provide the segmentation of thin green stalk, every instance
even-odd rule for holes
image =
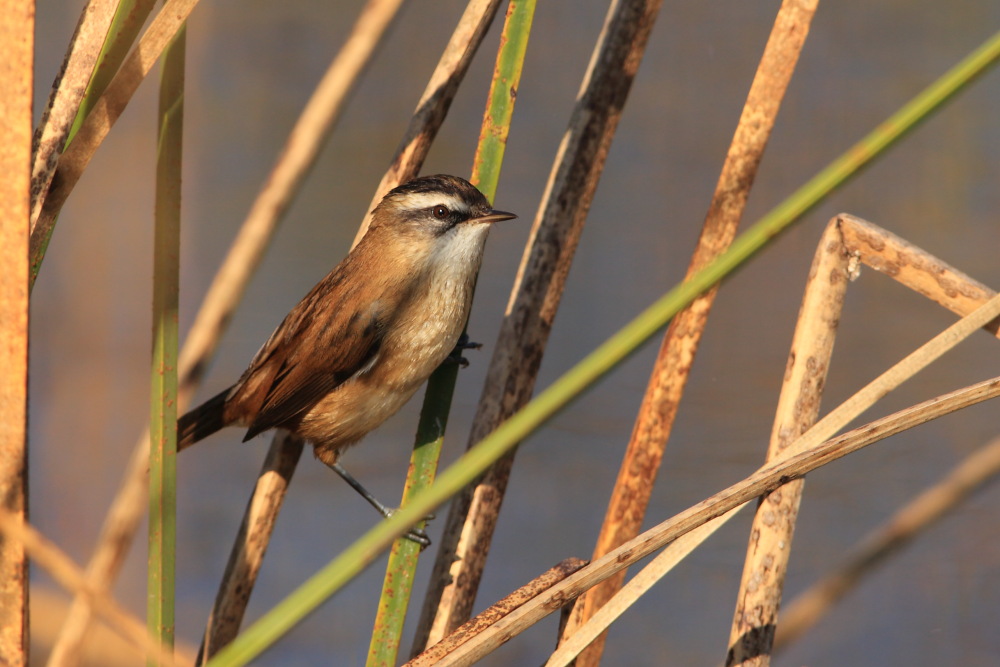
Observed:
[[[178,322],[178,302],[183,101],[186,31],[182,28],[164,54],[160,91],[154,245],[153,308],[153,362],[151,387],[150,452],[150,500],[147,622],[150,631],[164,646],[173,647],[176,534],[176,453]],[[149,665],[161,664],[156,656],[150,656]]]
[[[495,196],[528,41],[535,7],[535,0],[510,0],[476,154],[474,158],[471,180],[492,203]],[[370,644],[367,663],[368,667],[387,667],[395,665],[420,551],[418,545],[407,539],[396,539],[391,549]],[[416,435],[416,439],[402,501],[403,507],[433,483],[448,419],[459,366],[454,363],[444,363],[429,379]]]
[[[139,33],[153,7],[155,0],[120,0],[106,37],[86,91],[68,134],[64,148],[70,144],[88,114],[101,96],[116,73]],[[39,251],[30,266],[30,288],[34,285],[54,229],[53,225],[41,243]]]
[[[459,491],[501,457],[649,339],[694,298],[726,276],[804,214],[936,110],[1000,58],[1000,31],[985,43],[738,237],[728,251],[667,293],[445,470],[434,483],[389,519],[378,524],[257,621],[209,663],[211,667],[242,665],[253,659],[371,563],[398,535]]]

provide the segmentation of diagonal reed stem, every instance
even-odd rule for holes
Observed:
[[[989,40],[775,208],[736,239],[728,251],[663,296],[467,452],[439,476],[434,484],[388,520],[378,524],[244,632],[209,665],[242,665],[264,650],[369,564],[403,532],[483,473],[487,468],[632,353],[693,300],[743,263],[832,191],[960,91],[1000,57],[1000,31]]]

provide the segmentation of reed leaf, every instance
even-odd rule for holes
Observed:
[[[172,646],[174,641],[176,533],[176,504],[178,305],[182,141],[183,133],[183,102],[186,31],[182,28],[165,52],[160,86],[154,242],[153,315],[153,363],[151,383],[148,594],[147,599],[147,622],[151,634],[166,646]],[[161,664],[158,659],[151,655],[149,665]]]

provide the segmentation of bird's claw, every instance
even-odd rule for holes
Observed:
[[[402,537],[418,544],[421,548],[421,550],[425,549],[431,545],[431,541],[424,529],[414,527],[403,533]],[[399,508],[387,508],[387,513],[385,518],[391,517]],[[422,521],[426,523],[434,519],[435,515],[432,513],[425,516]]]
[[[482,343],[471,342],[467,333],[463,333],[457,342],[455,347],[445,361],[453,363],[457,363],[461,368],[465,368],[469,366],[469,361],[462,355],[462,351],[469,349],[473,349],[477,350],[482,348]]]

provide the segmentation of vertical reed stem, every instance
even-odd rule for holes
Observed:
[[[29,289],[27,263],[30,207],[29,198],[31,166],[34,27],[34,2],[30,0],[4,0],[0,6],[0,41],[4,46],[4,63],[0,70],[0,110],[4,131],[0,147],[0,256],[0,419],[0,507],[22,526],[27,522],[27,414]],[[27,555],[22,541],[5,536],[0,539],[0,664],[21,667],[28,664],[28,578]]]
[[[172,646],[174,637],[174,606],[176,531],[176,438],[177,405],[178,301],[183,103],[186,31],[182,28],[165,51],[160,89],[154,245],[153,320],[153,363],[151,387],[149,552],[147,622],[151,633],[165,646]],[[150,665],[161,664],[152,655],[149,660]]]

